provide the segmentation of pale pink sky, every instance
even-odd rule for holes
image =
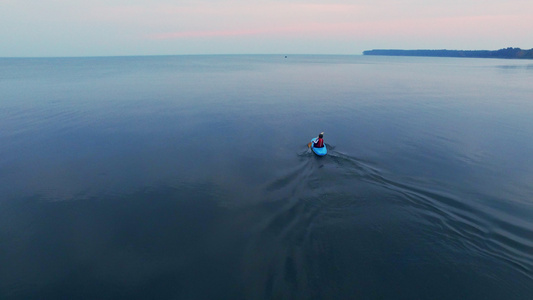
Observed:
[[[189,0],[181,1],[159,0],[94,0],[90,1],[70,0],[0,0],[0,38],[2,42],[0,56],[69,56],[191,54],[238,54],[242,53],[279,54],[307,53],[312,54],[359,54],[364,50],[379,48],[425,49],[497,49],[510,46],[528,49],[533,48],[533,35],[530,30],[533,13],[533,0],[512,0],[506,1],[482,0],[412,0],[396,1],[388,0],[318,1],[288,0],[284,1],[250,0]]]

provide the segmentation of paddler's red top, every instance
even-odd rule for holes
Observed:
[[[324,145],[323,139],[322,138],[318,138],[314,143],[314,147],[317,148],[322,148]]]

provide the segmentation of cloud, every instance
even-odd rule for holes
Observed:
[[[215,37],[242,36],[256,35],[264,33],[258,30],[220,30],[218,31],[182,31],[152,34],[147,36],[148,39],[160,40],[164,40],[186,38],[192,38]]]

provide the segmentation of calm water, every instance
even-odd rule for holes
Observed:
[[[533,299],[533,61],[470,59],[340,56],[169,56],[163,57],[0,59],[0,299]],[[307,150],[307,142],[323,130],[330,152],[320,159]]]

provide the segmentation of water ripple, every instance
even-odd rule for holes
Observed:
[[[350,157],[338,154],[334,161],[343,165],[347,173],[358,174],[362,180],[367,181],[402,195],[403,204],[412,208],[424,219],[418,221],[428,225],[432,225],[437,230],[431,234],[455,235],[455,239],[466,247],[480,255],[503,261],[519,271],[529,278],[533,279],[533,224],[526,216],[520,217],[518,204],[508,204],[505,211],[491,208],[485,202],[497,203],[501,206],[507,202],[503,199],[491,199],[480,195],[476,198],[461,197],[449,192],[440,192],[436,190],[428,190],[411,184],[390,179],[380,174],[379,170]],[[531,207],[523,207],[527,212]]]
[[[446,261],[461,261],[463,256],[488,259],[496,263],[502,263],[519,272],[529,279],[533,279],[533,224],[527,217],[527,213],[518,213],[521,209],[517,203],[508,203],[503,199],[491,198],[485,195],[463,195],[436,182],[420,181],[409,179],[396,179],[392,174],[386,174],[371,162],[332,150],[325,157],[319,158],[308,152],[299,153],[300,162],[297,166],[287,169],[273,181],[266,185],[265,190],[273,203],[284,203],[270,206],[270,213],[256,230],[263,234],[256,244],[261,245],[272,237],[278,243],[297,245],[312,243],[316,229],[327,223],[348,227],[347,216],[356,217],[359,210],[366,210],[382,198],[412,217],[408,220],[425,235],[425,240],[438,243],[430,247],[445,247],[449,256]],[[285,273],[294,270],[305,269],[303,261],[299,267],[283,269],[282,261],[296,263],[300,260],[286,256],[271,259],[280,263],[278,272]],[[367,228],[376,234],[383,234],[383,225],[376,221],[367,224]],[[464,259],[462,264],[473,264]],[[531,207],[522,207],[527,211],[531,211]],[[371,190],[369,186],[373,186],[379,190]],[[393,196],[378,191],[386,191]],[[271,285],[274,279],[270,278]]]

